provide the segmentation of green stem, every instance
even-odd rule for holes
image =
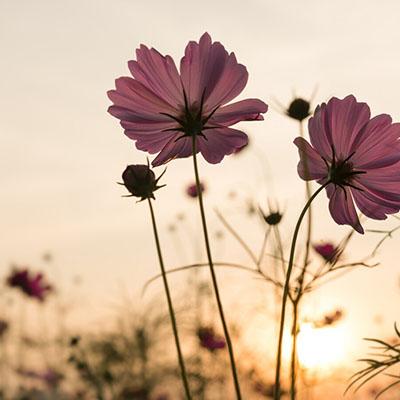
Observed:
[[[196,154],[197,154],[196,141],[196,136],[193,134],[192,145],[192,150],[194,170],[201,217],[203,231],[205,243],[208,262],[212,279],[213,286],[217,303],[219,313],[223,328],[225,339],[227,344],[232,372],[237,400],[242,400],[240,389],[239,381],[237,372],[232,344],[224,314],[223,306],[221,301],[215,272],[211,252],[209,239],[206,221],[199,175]]]
[[[289,293],[289,287],[291,274],[293,267],[295,251],[298,234],[300,229],[301,223],[304,217],[312,202],[316,197],[330,182],[328,181],[317,190],[310,198],[307,202],[302,211],[297,222],[293,235],[288,266],[286,274],[286,278],[284,288],[282,302],[280,322],[277,355],[276,372],[275,381],[274,400],[280,400],[281,396],[280,384],[281,364],[282,352],[283,332],[285,320],[286,306],[287,300]]]
[[[173,307],[168,283],[165,269],[160,244],[156,222],[153,208],[152,203],[150,198],[148,198],[148,202],[150,210],[152,222],[153,229],[157,250],[164,286],[167,298],[169,312],[176,346],[181,373],[183,385],[187,400],[191,400],[190,390],[182,353],[179,340],[177,325],[176,321]]]

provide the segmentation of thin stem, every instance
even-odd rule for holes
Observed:
[[[296,388],[297,374],[297,340],[299,328],[298,327],[298,321],[299,305],[301,297],[300,295],[293,303],[293,310],[292,333],[292,341],[291,364],[291,385],[290,394],[291,400],[295,400],[297,392]]]
[[[307,217],[307,228],[305,250],[302,270],[298,279],[299,285],[297,295],[293,302],[293,320],[292,333],[293,337],[292,344],[291,367],[291,386],[290,390],[291,400],[295,400],[297,391],[296,389],[297,367],[297,334],[298,330],[297,324],[299,304],[303,292],[305,275],[307,271],[309,263],[309,256],[311,243],[312,229],[312,204],[309,205]],[[312,197],[311,181],[305,181],[306,189],[306,202]],[[309,174],[308,158],[305,155],[304,160],[305,174]],[[299,134],[304,139],[303,121],[299,121]]]
[[[284,257],[283,244],[278,225],[275,225],[274,227],[274,231],[276,239],[278,252],[279,253],[279,257],[281,261],[281,267],[283,275],[284,277],[286,274],[286,263]]]
[[[148,198],[148,202],[151,216],[153,229],[157,250],[164,286],[167,298],[169,312],[176,346],[183,384],[186,397],[187,400],[191,400],[191,398],[188,380],[186,373],[183,357],[180,345],[177,326],[168,283],[165,269],[160,244],[156,222],[153,208],[152,203],[150,198]]]
[[[227,221],[221,213],[216,209],[215,211],[217,216],[225,227],[234,237],[241,245],[246,252],[252,260],[253,261],[255,265],[259,266],[259,263],[257,258],[254,253],[247,244],[241,237],[233,228]]]
[[[283,332],[285,320],[286,306],[287,300],[289,293],[289,287],[291,274],[293,267],[295,251],[298,234],[300,229],[301,223],[304,217],[312,202],[316,197],[330,182],[329,180],[317,190],[310,198],[307,202],[302,211],[297,222],[293,235],[291,246],[288,268],[287,269],[282,301],[280,324],[278,343],[277,357],[276,372],[275,381],[274,400],[280,400],[281,394],[280,384],[281,364],[282,352]]]
[[[224,314],[222,303],[220,297],[217,281],[212,258],[207,228],[201,188],[196,155],[197,151],[196,144],[196,136],[193,134],[192,143],[192,150],[194,170],[201,217],[207,256],[208,261],[218,308],[228,349],[232,372],[237,400],[241,400],[241,395],[239,381],[237,372],[232,344]]]
[[[265,232],[263,242],[260,251],[257,261],[258,268],[261,269],[262,262],[264,258],[266,248],[267,244],[268,237],[271,229],[270,226],[268,226]]]
[[[302,291],[304,282],[304,278],[306,273],[309,262],[309,256],[311,240],[312,232],[312,206],[310,205],[308,212],[307,224],[306,245],[304,257],[303,268],[299,278],[299,296]],[[306,181],[306,198],[307,202],[311,197],[312,193],[311,185],[311,181]],[[304,162],[305,172],[307,176],[309,173],[309,169],[307,157],[305,155]],[[299,124],[300,125],[299,130],[300,136],[304,139],[304,135],[303,124],[301,120]]]

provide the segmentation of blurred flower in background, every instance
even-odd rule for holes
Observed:
[[[9,329],[9,324],[6,320],[2,319],[0,319],[0,339],[2,339],[5,335]]]
[[[13,270],[7,279],[7,284],[11,287],[20,289],[26,296],[36,299],[41,302],[44,302],[47,297],[54,289],[51,285],[46,282],[43,273],[34,273],[30,272],[27,268],[14,268]]]
[[[330,263],[336,261],[339,254],[339,250],[333,243],[329,242],[324,243],[312,245],[317,254],[319,254],[325,261]]]
[[[225,339],[217,335],[212,327],[202,327],[198,329],[197,334],[201,347],[202,347],[212,352],[221,349],[225,348],[226,344]]]
[[[189,197],[193,198],[197,198],[198,196],[198,192],[196,184],[190,184],[186,189],[186,193]],[[204,193],[206,188],[204,183],[201,182],[200,185],[201,192]]]

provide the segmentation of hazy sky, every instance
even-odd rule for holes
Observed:
[[[133,58],[135,48],[144,43],[179,60],[188,40],[196,40],[207,30],[214,40],[221,41],[249,70],[249,83],[242,97],[258,97],[270,104],[274,97],[287,104],[294,92],[307,98],[318,84],[314,105],[334,95],[341,97],[351,93],[370,104],[373,114],[385,112],[400,120],[399,87],[400,2],[396,1],[270,1],[266,0],[218,1],[50,0],[0,0],[0,111],[0,180],[1,184],[0,213],[2,236],[0,243],[0,271],[7,273],[11,262],[41,267],[40,257],[44,251],[51,251],[65,283],[79,274],[98,308],[117,297],[120,286],[135,294],[146,279],[158,272],[146,205],[122,198],[125,189],[116,184],[127,163],[144,163],[145,158],[123,134],[118,122],[106,112],[109,102],[105,92],[114,87],[115,77],[128,74],[127,61]],[[234,189],[242,197],[254,196],[264,205],[268,196],[279,199],[287,210],[284,237],[288,240],[301,204],[303,185],[296,173],[297,153],[292,141],[297,134],[297,125],[271,108],[264,122],[245,123],[241,126],[251,137],[253,149],[238,157],[233,157],[216,166],[201,164],[202,173],[210,188],[206,199],[211,221],[216,221],[211,208],[215,206],[227,211],[229,217],[242,224],[227,201],[228,193]],[[310,311],[323,302],[328,307],[340,306],[348,308],[356,341],[376,333],[376,327],[366,328],[376,314],[385,314],[384,325],[389,329],[399,313],[397,250],[400,237],[395,237],[378,257],[384,264],[375,271],[358,271],[321,290],[307,306]],[[183,260],[165,229],[181,211],[197,217],[197,207],[184,197],[184,187],[192,181],[191,160],[171,162],[163,181],[169,185],[158,193],[156,205],[168,265],[176,265]],[[338,238],[345,234],[346,228],[336,226],[328,215],[325,195],[318,202],[316,238]],[[256,248],[261,239],[261,227],[254,222],[243,222],[243,233]],[[185,243],[186,262],[197,260],[192,248],[201,247],[201,236],[194,234]],[[356,254],[365,254],[380,237],[370,235],[356,240]],[[246,259],[244,253],[229,243],[219,252],[224,259]],[[244,294],[243,279],[230,278],[228,292]],[[366,225],[383,229],[397,224],[392,220],[386,223]]]

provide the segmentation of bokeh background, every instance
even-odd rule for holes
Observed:
[[[249,70],[249,82],[241,97],[259,97],[271,106],[263,122],[246,123],[241,126],[250,135],[251,145],[241,154],[227,158],[219,165],[201,164],[201,173],[207,186],[206,205],[213,233],[223,230],[213,210],[216,206],[236,226],[255,250],[261,245],[263,228],[259,220],[246,218],[245,200],[250,198],[263,207],[272,199],[285,211],[282,233],[287,245],[303,200],[304,183],[296,176],[297,152],[292,142],[298,134],[298,125],[280,112],[278,102],[286,106],[297,95],[312,100],[313,107],[332,96],[343,97],[350,93],[371,106],[372,114],[387,113],[399,121],[399,82],[400,58],[398,54],[400,3],[396,1],[290,1],[250,0],[246,1],[114,0],[46,1],[0,0],[0,133],[0,224],[2,233],[0,243],[0,273],[5,276],[13,263],[45,269],[70,301],[80,304],[68,317],[72,326],[91,326],[106,317],[121,298],[128,297],[139,306],[152,293],[163,298],[162,286],[156,282],[142,298],[142,285],[159,271],[146,204],[120,197],[126,192],[117,183],[125,166],[132,163],[145,163],[146,155],[136,150],[132,141],[125,137],[117,121],[106,112],[110,104],[105,91],[114,88],[114,78],[128,74],[127,61],[134,58],[134,50],[143,42],[180,61],[187,41],[198,39],[206,31],[232,51]],[[346,318],[341,322],[343,358],[340,368],[355,369],[355,360],[367,350],[362,338],[389,335],[398,316],[399,293],[398,252],[399,238],[386,241],[375,259],[382,264],[373,270],[359,269],[325,286],[308,298],[303,307],[304,315],[315,316],[336,308],[344,309]],[[168,266],[178,266],[204,258],[196,203],[185,195],[185,187],[193,181],[191,159],[171,162],[163,181],[168,186],[157,193],[156,209]],[[224,269],[219,274],[224,300],[228,304],[236,304],[231,316],[246,325],[241,309],[247,310],[265,300],[273,309],[272,287],[245,274]],[[347,232],[347,228],[336,226],[329,216],[325,195],[316,201],[314,240],[337,240]],[[249,262],[242,249],[225,233],[224,238],[215,241],[216,259]],[[368,233],[355,239],[347,258],[356,259],[370,252],[382,235]],[[259,320],[255,325],[253,338],[259,347],[273,348],[273,338]],[[389,229],[397,225],[395,219],[380,223],[365,222],[367,228]],[[175,289],[182,288],[188,276],[179,273],[171,280]],[[53,255],[53,263],[47,267],[41,258],[46,251]],[[179,226],[178,238],[169,231],[171,224]]]

